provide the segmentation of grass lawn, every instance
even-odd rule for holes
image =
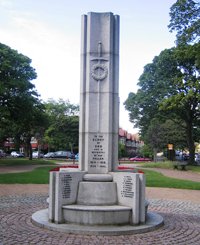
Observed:
[[[49,182],[49,169],[50,171],[53,167],[53,166],[51,167],[39,167],[29,172],[16,173],[12,173],[0,174],[0,184],[48,184]]]
[[[141,163],[141,167],[154,168],[160,168],[169,169],[173,169],[173,163],[170,161],[166,161],[162,162],[151,162]]]
[[[162,174],[154,171],[148,170],[144,170],[144,172],[146,176],[146,186],[151,187],[163,187],[172,188],[183,189],[187,189],[200,190],[200,182],[195,182],[188,180],[183,180],[172,178],[165,176]]]
[[[140,167],[149,168],[158,168],[169,169],[173,169],[173,162],[171,161],[165,161],[163,162],[138,162],[136,163],[135,161],[135,164],[142,166]],[[200,164],[199,166],[195,166],[189,165],[185,167],[187,168],[186,169],[191,171],[194,172],[200,173]],[[134,162],[126,162],[130,164]]]
[[[172,169],[173,169],[173,162],[169,161],[164,161],[166,162],[153,162],[145,163],[141,164],[141,167],[154,168]],[[200,166],[195,166],[190,165],[186,166],[186,169],[191,171],[194,172],[200,173]]]
[[[6,166],[10,166],[27,165],[48,165],[55,164],[55,161],[54,160],[50,160],[38,159],[29,160],[26,158],[2,158],[4,159],[0,159],[0,166],[4,165]]]
[[[33,165],[43,165],[47,167],[39,167],[30,172],[14,173],[10,173],[0,174],[0,184],[13,184],[17,183],[22,184],[27,184],[31,183],[36,184],[47,184],[49,181],[49,176],[48,171],[54,167],[55,166],[55,162],[54,160],[50,160],[38,159],[29,160],[25,158],[8,158],[4,159],[0,159],[0,166],[13,166],[17,168],[18,166]],[[48,167],[45,165],[52,165],[51,167],[49,166]]]
[[[0,174],[0,184],[16,184],[14,183],[23,184],[49,184],[49,170],[55,167],[55,160],[49,160],[49,161],[41,159],[35,159],[31,161],[26,159],[0,159],[0,165],[13,166],[25,165],[29,164],[34,165],[45,165],[43,167],[39,167],[29,172],[15,173],[10,173]],[[187,189],[200,190],[200,182],[192,182],[194,181],[176,179],[164,176],[163,174],[156,172],[152,170],[144,170],[146,177],[146,186],[151,187],[161,187],[174,188]],[[160,163],[146,163],[141,164],[141,168],[145,166],[150,168],[151,167],[161,168],[159,167],[167,168],[173,168],[172,162],[162,162]],[[188,166],[191,170],[196,172],[200,172],[200,166]],[[45,166],[46,165],[53,165],[51,166]]]
[[[48,184],[49,182],[49,170],[51,170],[53,166],[51,167],[39,167],[32,171],[28,172],[20,173],[0,174],[0,184],[16,184],[14,183],[23,184]],[[153,171],[149,170],[145,170],[146,180],[146,186],[151,187],[163,187],[172,188],[187,189],[200,190],[200,182],[196,182],[171,178],[165,176],[160,173]]]

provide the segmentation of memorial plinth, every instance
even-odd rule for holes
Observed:
[[[147,212],[148,204],[145,200],[145,177],[143,173],[117,172],[118,162],[118,139],[119,117],[119,49],[119,16],[111,13],[92,13],[82,16],[81,76],[80,102],[79,143],[79,169],[75,171],[74,169],[62,169],[50,172],[50,181],[49,206],[48,210],[40,211],[33,215],[32,220],[38,225],[52,229],[75,233],[83,231],[89,234],[93,233],[102,234],[122,234],[149,231],[157,227],[163,223],[162,217],[155,215],[151,215]]]

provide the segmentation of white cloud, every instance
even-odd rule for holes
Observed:
[[[13,6],[12,1],[13,0],[0,0],[0,5],[5,8],[11,8]]]

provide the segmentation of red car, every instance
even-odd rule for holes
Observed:
[[[144,162],[142,161],[148,162],[152,160],[150,158],[138,157],[134,157],[129,159],[130,161],[139,162]]]

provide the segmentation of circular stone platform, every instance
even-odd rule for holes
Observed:
[[[32,216],[32,222],[37,226],[42,228],[46,228],[50,230],[63,232],[68,233],[72,233],[94,235],[116,235],[135,234],[149,232],[161,227],[164,223],[163,217],[158,214],[152,212],[148,212],[147,216],[147,220],[145,224],[136,226],[126,225],[120,226],[114,226],[110,225],[104,226],[105,225],[93,226],[84,225],[70,224],[60,224],[50,223],[48,220],[48,209],[44,209],[34,213]]]

